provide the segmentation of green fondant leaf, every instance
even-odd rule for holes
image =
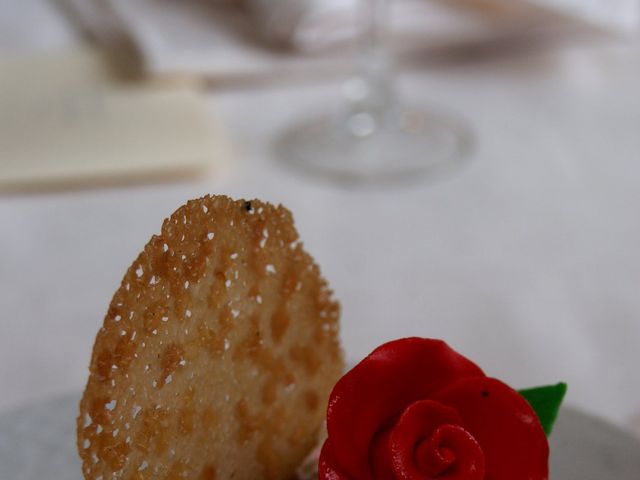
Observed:
[[[536,413],[546,435],[550,435],[557,417],[560,407],[567,390],[567,384],[562,382],[558,384],[519,390],[519,392],[529,403]]]

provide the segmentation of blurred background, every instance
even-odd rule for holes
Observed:
[[[78,396],[85,384],[92,343],[111,298],[128,266],[167,215],[188,199],[209,193],[281,203],[291,209],[307,249],[314,255],[342,304],[342,337],[347,357],[354,362],[385,340],[412,335],[443,338],[493,375],[518,388],[564,380],[570,385],[567,403],[640,436],[640,158],[640,2],[636,0],[95,0],[0,0],[0,416],[26,411],[62,396]]]

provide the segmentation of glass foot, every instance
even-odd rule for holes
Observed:
[[[347,184],[380,184],[433,178],[448,174],[465,164],[472,142],[472,136],[463,123],[447,116],[431,115],[417,111],[407,111],[399,116],[393,127],[376,128],[375,122],[365,114],[357,114],[342,122],[329,115],[312,118],[293,127],[280,138],[277,145],[277,155],[286,165],[316,176]]]

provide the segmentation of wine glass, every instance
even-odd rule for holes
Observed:
[[[344,183],[359,184],[378,184],[439,176],[463,164],[471,143],[471,135],[464,123],[453,116],[426,109],[409,108],[398,100],[395,92],[392,60],[387,50],[385,26],[389,11],[388,0],[361,0],[364,24],[356,55],[356,75],[345,83],[342,90],[345,100],[341,109],[333,112],[326,112],[300,120],[280,137],[277,146],[280,160],[307,173]]]

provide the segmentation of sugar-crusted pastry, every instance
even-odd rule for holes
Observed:
[[[339,308],[312,258],[303,250],[288,210],[255,200],[238,202],[222,196],[208,196],[188,202],[163,223],[160,235],[154,235],[126,273],[112,301],[94,345],[89,378],[81,403],[77,426],[78,447],[85,479],[98,480],[188,479],[287,480],[315,444],[325,415],[327,396],[344,368],[338,337]]]

